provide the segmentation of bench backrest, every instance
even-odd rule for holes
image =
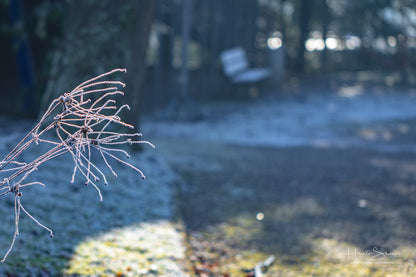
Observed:
[[[228,77],[231,77],[249,68],[249,64],[247,60],[246,54],[243,48],[239,47],[236,47],[222,52],[220,57],[223,67],[223,69],[225,73]]]

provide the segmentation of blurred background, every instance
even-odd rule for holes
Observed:
[[[10,263],[0,271],[11,276],[23,271],[28,276],[254,276],[275,276],[415,276],[416,190],[416,2],[412,0],[220,0],[62,1],[40,0],[0,0],[0,126],[3,130],[3,153],[16,141],[16,128],[30,126],[52,100],[81,82],[114,68],[127,68],[127,74],[119,77],[127,84],[125,97],[119,99],[132,106],[125,120],[140,128],[146,138],[157,146],[156,150],[139,152],[132,160],[143,165],[148,183],[137,188],[132,174],[124,172],[116,183],[118,194],[112,193],[111,186],[104,191],[105,209],[82,198],[69,187],[57,206],[53,190],[45,190],[46,208],[32,200],[32,207],[40,218],[52,221],[55,229],[68,237],[45,245],[35,230],[16,245]],[[6,236],[12,222],[2,232],[1,249],[6,249]],[[52,165],[50,172],[66,172],[65,166]],[[73,203],[82,208],[72,221]],[[49,218],[50,205],[54,207],[54,217]]]
[[[205,1],[194,0],[148,1],[137,3],[129,1],[47,1],[2,0],[0,4],[1,19],[0,39],[2,70],[1,74],[2,112],[11,114],[33,116],[55,95],[67,90],[79,81],[115,67],[128,67],[130,92],[138,95],[135,100],[143,111],[171,108],[173,100],[179,96],[196,100],[218,99],[238,97],[224,72],[220,57],[223,52],[234,47],[242,47],[250,67],[269,68],[273,77],[271,82],[273,93],[279,93],[279,85],[288,81],[292,76],[322,76],[329,73],[369,71],[391,74],[385,81],[388,86],[413,84],[416,42],[416,13],[413,8],[414,2],[409,0],[364,1],[322,0],[306,1],[277,0]]]

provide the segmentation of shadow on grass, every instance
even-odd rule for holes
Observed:
[[[280,264],[305,266],[320,260],[332,260],[331,252],[339,252],[338,264],[346,261],[342,256],[350,250],[371,251],[376,247],[381,251],[390,253],[415,244],[416,218],[415,199],[416,155],[408,153],[389,154],[359,149],[322,148],[308,147],[278,148],[237,146],[190,142],[171,145],[167,142],[163,149],[169,153],[168,157],[175,170],[180,173],[186,185],[182,195],[185,220],[190,235],[191,247],[196,256],[195,260],[208,259],[201,252],[217,252],[217,261],[209,262],[238,263],[235,257],[248,251],[276,255]],[[322,242],[336,242],[331,251],[316,246]],[[261,212],[265,217],[260,221],[256,216]],[[402,262],[408,258],[402,253]],[[225,266],[222,272],[227,271],[229,267]]]

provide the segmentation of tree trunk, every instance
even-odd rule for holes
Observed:
[[[305,52],[305,44],[308,37],[309,29],[309,25],[311,10],[311,1],[309,0],[302,0],[301,2],[300,15],[300,25],[299,23],[300,31],[300,35],[298,44],[297,59],[296,67],[299,72],[303,72],[304,70],[305,60],[304,56]]]
[[[134,125],[138,129],[140,125],[141,106],[144,93],[143,90],[146,73],[146,55],[151,25],[153,21],[156,1],[154,0],[143,0],[141,1],[134,1],[134,6],[135,22],[132,22],[132,28],[126,33],[129,47],[130,54],[125,62],[127,70],[126,84],[127,82],[126,97],[127,103],[131,106],[131,110],[125,113],[127,122]]]
[[[42,105],[41,114],[46,108],[52,99],[56,98],[64,92],[71,90],[76,85],[90,78],[111,70],[115,68],[127,68],[127,75],[119,78],[124,78],[127,85],[125,90],[126,94],[120,100],[130,105],[132,109],[124,114],[126,122],[133,124],[137,129],[140,119],[140,104],[143,93],[143,84],[145,79],[146,67],[145,61],[149,35],[155,7],[155,0],[104,1],[98,0],[74,1],[68,2],[68,14],[63,32],[64,36],[55,52],[51,67],[50,75]]]
[[[323,15],[322,22],[322,37],[324,41],[325,42],[326,42],[330,21],[330,13],[328,5],[327,5],[326,1],[322,1],[322,11]],[[321,61],[323,72],[327,72],[328,70],[327,66],[328,64],[327,59],[328,61],[328,50],[326,46],[325,47],[322,52]]]

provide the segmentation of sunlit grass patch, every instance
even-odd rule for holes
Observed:
[[[211,272],[233,276],[246,276],[247,272],[254,269],[257,263],[264,261],[271,255],[275,255],[275,262],[265,271],[265,276],[405,276],[413,276],[416,272],[414,258],[416,254],[416,247],[406,246],[391,250],[377,249],[362,249],[358,246],[333,239],[303,237],[304,248],[300,245],[296,249],[292,247],[285,249],[287,244],[283,242],[285,238],[271,240],[274,236],[262,228],[259,222],[240,216],[239,219],[208,228],[205,232],[197,233],[191,233],[190,241],[194,251],[193,259],[197,269],[209,268]]]
[[[183,234],[171,223],[167,221],[158,221],[154,222],[143,223],[127,227],[112,230],[106,233],[86,239],[77,246],[64,274],[87,276],[93,275],[106,276],[158,276],[163,275],[170,276],[169,274],[179,270],[184,258],[185,251],[181,242],[183,241]]]

